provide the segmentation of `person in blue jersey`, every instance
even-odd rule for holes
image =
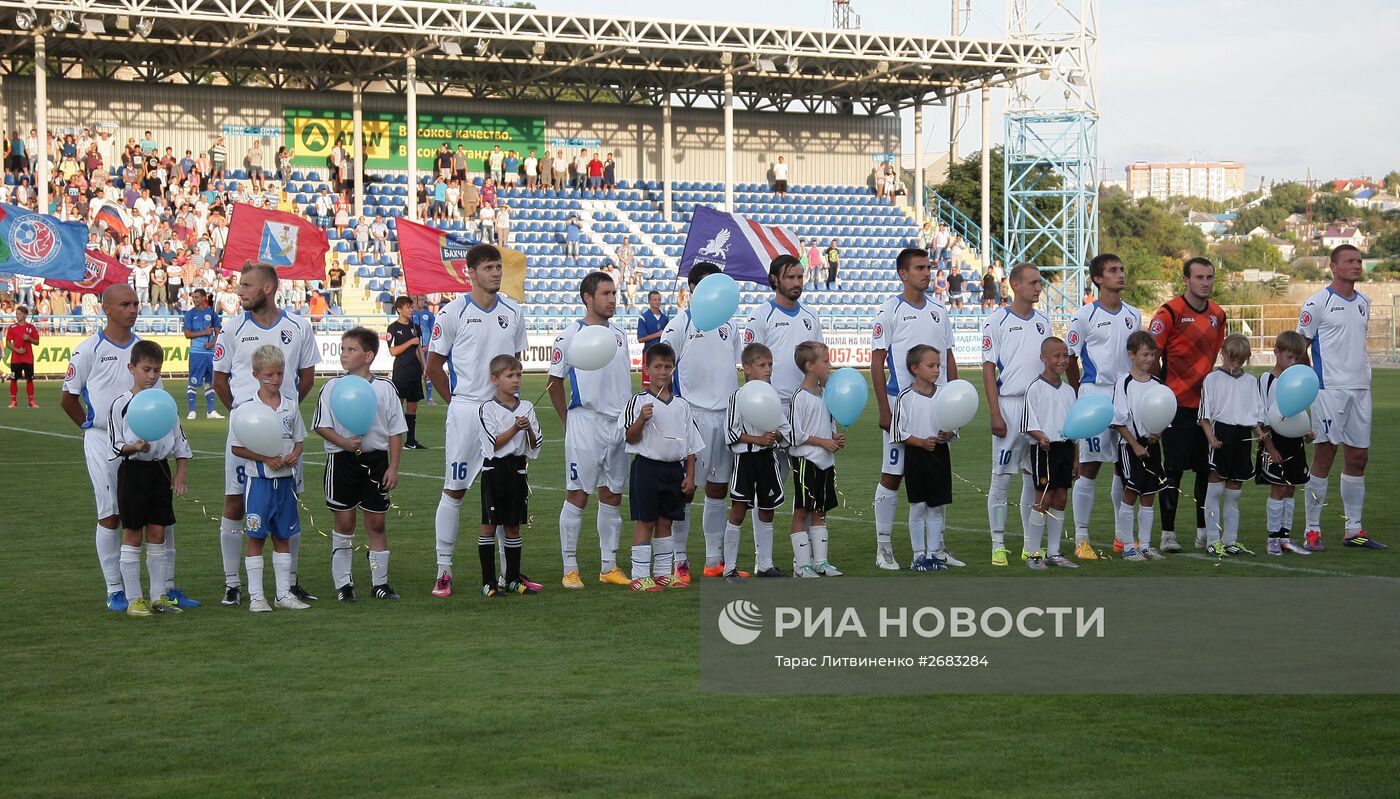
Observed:
[[[662,335],[670,320],[661,309],[661,293],[654,290],[648,293],[648,307],[638,318],[636,335],[638,342],[643,344],[643,359],[645,363],[645,353],[661,341]],[[644,369],[643,374],[643,386],[647,388],[650,384],[648,373]]]
[[[428,305],[426,297],[420,295],[415,298],[414,309],[410,316],[410,321],[419,328],[421,342],[429,342],[435,325],[436,317]],[[435,404],[433,394],[432,385],[426,374],[429,351],[428,345],[418,347],[418,353],[424,373],[426,404],[431,405]]]
[[[213,364],[215,347],[222,328],[218,311],[210,305],[208,292],[201,287],[192,292],[192,307],[184,313],[183,334],[190,344],[189,357],[190,372],[186,391],[188,407],[187,419],[195,419],[199,389],[203,387],[207,419],[224,419],[216,409],[216,397],[213,387]]]

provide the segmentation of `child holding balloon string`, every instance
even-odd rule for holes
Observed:
[[[254,350],[251,361],[252,375],[259,385],[256,398],[239,406],[231,419],[229,442],[232,454],[248,461],[253,467],[248,476],[245,497],[245,529],[248,541],[245,564],[248,580],[251,612],[270,612],[272,608],[264,594],[264,541],[272,536],[276,607],[290,610],[303,610],[311,607],[291,592],[292,557],[288,540],[301,532],[296,497],[296,465],[302,454],[306,430],[296,402],[280,393],[285,371],[285,356],[276,345],[264,345]]]
[[[173,495],[185,495],[187,465],[193,454],[178,420],[173,401],[159,387],[163,362],[163,349],[152,341],[137,341],[133,346],[128,367],[133,377],[133,388],[113,400],[108,419],[108,432],[114,456],[122,458],[117,474],[117,506],[123,529],[119,566],[128,603],[127,614],[136,617],[150,617],[154,612],[181,613],[179,606],[165,593],[169,563],[165,537],[166,526],[174,525]],[[159,410],[137,396],[149,390],[168,400],[170,427],[157,437]],[[146,560],[152,599],[144,598],[140,578],[140,559],[143,537],[146,545]],[[173,476],[167,459],[176,457],[176,467]]]
[[[1310,478],[1305,449],[1305,441],[1312,441],[1315,437],[1308,425],[1306,413],[1292,418],[1301,421],[1303,428],[1303,436],[1286,435],[1283,429],[1287,420],[1272,421],[1277,403],[1277,380],[1289,367],[1306,363],[1307,341],[1301,334],[1291,330],[1282,332],[1276,337],[1274,349],[1275,365],[1271,370],[1259,377],[1259,392],[1267,424],[1271,428],[1267,437],[1260,440],[1256,458],[1256,483],[1270,486],[1270,496],[1266,504],[1267,554],[1277,556],[1285,554],[1311,555],[1309,550],[1291,540],[1296,487],[1307,484]]]
[[[1024,549],[1028,567],[1034,570],[1044,570],[1051,566],[1075,569],[1079,566],[1059,553],[1069,490],[1079,474],[1075,442],[1065,436],[1065,421],[1076,398],[1075,392],[1063,378],[1071,358],[1066,343],[1058,337],[1051,336],[1043,340],[1040,347],[1040,359],[1046,369],[1027,387],[1025,407],[1025,433],[1037,445],[1032,457],[1032,475],[1037,495],[1025,533]],[[1046,540],[1046,550],[1041,550],[1041,542]]]
[[[352,573],[352,553],[357,511],[362,511],[368,543],[373,598],[394,601],[400,598],[388,582],[389,560],[385,516],[391,505],[389,492],[396,488],[401,454],[408,426],[393,381],[373,374],[370,369],[380,347],[379,335],[366,327],[355,327],[342,334],[339,362],[347,374],[325,382],[319,395],[312,428],[323,439],[326,458],[324,483],[327,507],[333,512],[331,571],[339,602],[356,602]]]
[[[794,480],[794,508],[790,526],[794,576],[804,578],[842,575],[828,560],[829,533],[825,514],[838,505],[835,477],[835,453],[845,447],[847,437],[838,431],[825,396],[825,388],[832,371],[827,344],[808,340],[797,345],[794,351],[794,360],[804,376],[802,384],[792,396],[789,415],[792,427],[792,441],[788,451]]]
[[[1207,552],[1218,557],[1242,555],[1253,556],[1253,552],[1238,543],[1239,507],[1243,484],[1255,476],[1251,445],[1252,440],[1266,441],[1271,437],[1260,427],[1261,413],[1258,381],[1243,370],[1252,353],[1248,338],[1241,334],[1229,334],[1223,341],[1221,353],[1223,365],[1207,375],[1203,383],[1198,419],[1209,445],[1208,456],[1211,470],[1206,498]]]
[[[1123,559],[1136,562],[1165,559],[1164,555],[1150,545],[1154,516],[1154,496],[1166,487],[1159,430],[1153,432],[1148,423],[1156,397],[1166,397],[1171,394],[1155,375],[1159,353],[1155,338],[1148,331],[1140,330],[1129,335],[1126,345],[1130,361],[1130,373],[1114,386],[1112,427],[1119,433],[1118,460],[1124,483],[1122,502],[1116,510],[1118,539],[1123,545]],[[1159,414],[1163,430],[1175,412],[1175,398],[1171,396],[1171,412]],[[1134,506],[1139,538],[1134,538]]]
[[[783,505],[785,500],[776,448],[785,445],[791,439],[791,428],[782,411],[776,390],[769,385],[773,363],[772,351],[764,344],[753,343],[746,346],[741,354],[745,383],[731,396],[727,413],[727,442],[736,459],[730,486],[731,507],[724,534],[723,546],[726,582],[741,582],[744,578],[737,568],[741,527],[750,508],[754,509],[755,576],[768,578],[779,578],[787,576],[773,564],[772,555],[774,510]]]
[[[515,356],[507,353],[494,356],[488,366],[496,394],[492,400],[482,404],[478,412],[485,436],[481,438],[483,462],[481,477],[481,524],[478,546],[482,575],[482,597],[494,598],[507,592],[522,595],[536,595],[541,587],[521,573],[522,542],[520,528],[529,521],[528,504],[529,489],[527,468],[528,460],[538,458],[543,437],[534,404],[518,398],[523,366]],[[498,583],[496,549],[498,527],[503,534],[501,542],[505,557],[503,587]]]
[[[945,547],[943,538],[946,524],[946,508],[952,501],[952,472],[949,442],[958,436],[956,432],[945,430],[938,413],[937,384],[941,369],[941,353],[933,346],[921,344],[911,347],[906,356],[906,368],[913,378],[913,384],[901,391],[893,405],[890,429],[892,442],[904,445],[905,468],[904,483],[909,503],[909,526],[914,558],[910,568],[917,572],[931,572],[949,569],[950,561],[944,557]]]

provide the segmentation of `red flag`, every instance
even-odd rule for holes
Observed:
[[[324,280],[326,276],[326,257],[329,247],[326,233],[314,224],[292,213],[260,209],[244,203],[234,203],[221,268],[233,271],[240,271],[246,262],[274,266],[280,279],[303,280]]]
[[[47,286],[80,293],[100,294],[112,285],[122,285],[127,283],[131,270],[116,259],[99,251],[88,249],[85,252],[85,278],[79,282],[49,279],[44,281]]]
[[[467,267],[467,252],[479,242],[460,234],[450,233],[400,218],[395,223],[407,291],[411,294],[446,293],[465,293],[471,290]],[[501,252],[504,271],[501,292],[520,301],[524,300],[523,284],[526,265],[524,253],[504,247],[497,247]]]

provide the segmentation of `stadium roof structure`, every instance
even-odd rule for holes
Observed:
[[[417,83],[435,94],[481,99],[605,102],[648,105],[721,106],[729,78],[736,107],[752,110],[887,113],[1043,71],[1066,45],[1053,41],[976,39],[671,20],[588,16],[418,0],[0,0],[0,74],[32,71],[34,34],[45,33],[50,74],[169,83],[248,85],[325,91],[358,81],[402,93],[408,56],[415,57]]]

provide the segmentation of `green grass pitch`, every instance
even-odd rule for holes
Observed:
[[[58,382],[40,384],[40,410],[0,410],[0,543],[0,796],[445,796],[651,793],[680,795],[1239,796],[1397,796],[1400,698],[1384,696],[1153,696],[1061,695],[733,697],[697,693],[697,591],[640,595],[596,584],[596,537],[590,508],[579,548],[588,589],[570,593],[559,588],[556,519],[562,497],[560,425],[544,404],[544,455],[531,467],[533,525],[525,530],[525,570],[547,586],[539,597],[484,601],[475,593],[477,492],[466,495],[457,559],[458,596],[432,599],[434,515],[443,469],[443,406],[421,409],[419,429],[429,451],[406,451],[389,525],[392,583],[405,598],[394,605],[369,599],[367,563],[357,552],[358,605],[337,606],[329,574],[329,515],[322,502],[319,438],[310,440],[301,582],[323,599],[309,612],[260,615],[217,605],[222,583],[217,537],[225,421],[184,422],[197,455],[190,469],[190,500],[178,500],[178,583],[207,605],[178,617],[138,620],[105,611],[93,544],[93,507],[76,432],[58,408]],[[1071,573],[1034,574],[1015,563],[996,579],[1082,579],[1115,574],[1218,575],[1223,579],[1292,574],[1279,566],[1400,578],[1397,553],[1334,549],[1304,561],[1263,556],[1263,489],[1245,489],[1242,538],[1261,555],[1242,563],[1176,556],[1162,563],[1097,562]],[[833,561],[849,574],[874,574],[871,499],[879,464],[873,401],[837,462],[844,503],[831,520]],[[1379,371],[1375,381],[1375,435],[1366,514],[1374,536],[1400,548],[1395,526],[1400,372]],[[956,480],[949,546],[971,566],[962,574],[890,574],[887,579],[958,579],[990,575],[983,495]],[[955,469],[985,490],[990,449],[985,409],[953,447]],[[1342,526],[1336,468],[1323,527],[1335,544]],[[1108,544],[1107,476],[1101,478],[1095,542]],[[1364,689],[1368,674],[1394,663],[1338,662]],[[1063,681],[1093,687],[1096,665],[1087,662]],[[778,515],[776,553],[786,565],[786,514]],[[1181,607],[1204,624],[1226,608]],[[895,551],[908,561],[901,499]],[[688,547],[693,560],[704,553],[698,522]],[[531,376],[521,393],[534,398],[544,382]],[[1279,635],[1289,635],[1289,609],[1279,608]],[[169,381],[182,409],[182,384]]]

